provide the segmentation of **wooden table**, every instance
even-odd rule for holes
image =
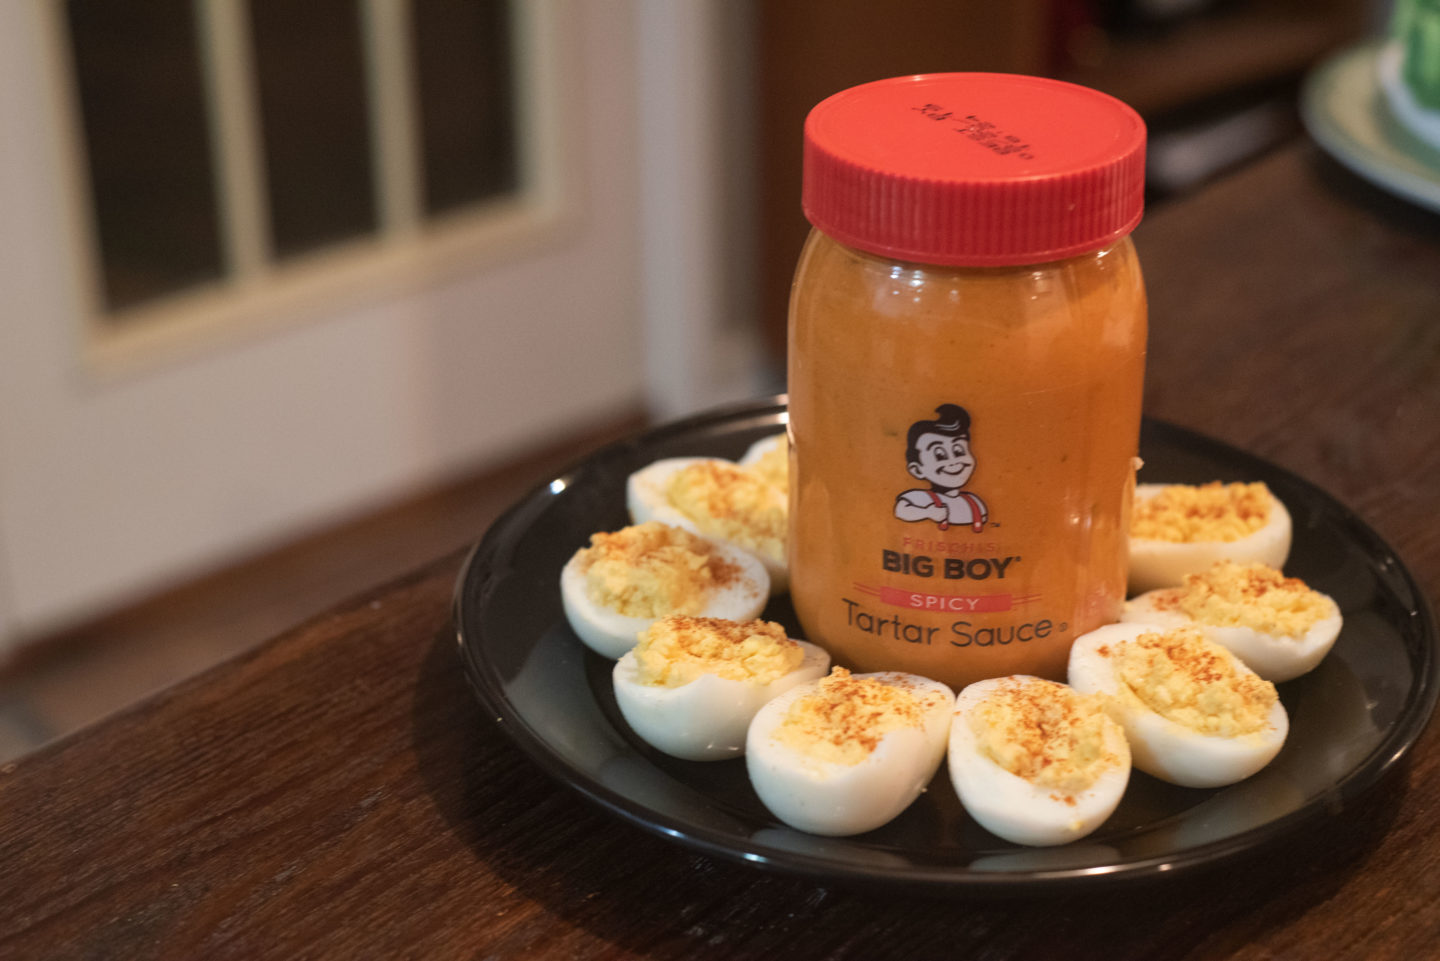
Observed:
[[[549,779],[502,736],[465,687],[450,628],[450,600],[461,557],[449,557],[298,628],[244,656],[4,769],[0,777],[0,958],[158,958],[821,958],[1415,958],[1440,953],[1440,725],[1431,726],[1399,770],[1344,815],[1265,853],[1198,876],[1133,889],[998,901],[954,901],[898,892],[824,887],[709,859],[620,822]],[[1309,478],[1354,508],[1396,548],[1433,602],[1440,589],[1440,220],[1361,185],[1303,142],[1149,218],[1137,236],[1153,299],[1148,411],[1258,453]]]

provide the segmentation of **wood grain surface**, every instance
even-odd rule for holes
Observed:
[[[461,557],[453,556],[306,624],[233,661],[4,769],[0,776],[0,958],[151,958],[704,959],[717,958],[1415,959],[1440,951],[1440,729],[1432,724],[1400,769],[1353,807],[1279,846],[1170,883],[1014,900],[947,900],[914,893],[813,885],[709,859],[624,824],[549,779],[506,740],[467,690],[455,651],[448,606]],[[1440,583],[1440,218],[1371,191],[1302,144],[1276,154],[1184,203],[1156,212],[1136,235],[1152,296],[1152,341],[1147,410],[1272,459],[1325,488],[1361,514],[1395,547],[1434,603]]]

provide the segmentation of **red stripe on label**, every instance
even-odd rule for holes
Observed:
[[[969,613],[1007,611],[1013,607],[1012,594],[968,595],[946,595],[917,592],[891,587],[881,587],[878,591],[879,600],[885,604],[906,609]],[[862,588],[869,594],[874,589]]]

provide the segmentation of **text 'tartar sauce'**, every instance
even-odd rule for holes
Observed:
[[[1135,111],[1107,95],[1067,83],[1019,75],[942,74],[897,78],[848,89],[818,104],[806,120],[803,207],[814,229],[800,259],[791,301],[788,360],[791,455],[790,561],[793,602],[806,635],[854,670],[907,670],[959,687],[985,677],[1023,672],[1061,679],[1072,638],[1118,617],[1126,582],[1126,534],[1138,439],[1146,332],[1146,299],[1130,234],[1142,214],[1145,128]]]

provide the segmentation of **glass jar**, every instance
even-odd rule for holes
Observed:
[[[799,261],[791,302],[788,359],[791,490],[789,549],[792,599],[805,635],[853,670],[906,670],[960,687],[982,678],[1020,673],[1063,679],[1072,638],[1116,618],[1124,599],[1128,518],[1137,454],[1146,332],[1146,303],[1140,267],[1129,236],[1143,205],[1144,124],[1115,99],[1071,84],[1014,75],[949,74],[899,78],[851,89],[818,105],[807,120],[804,206],[814,228]]]

